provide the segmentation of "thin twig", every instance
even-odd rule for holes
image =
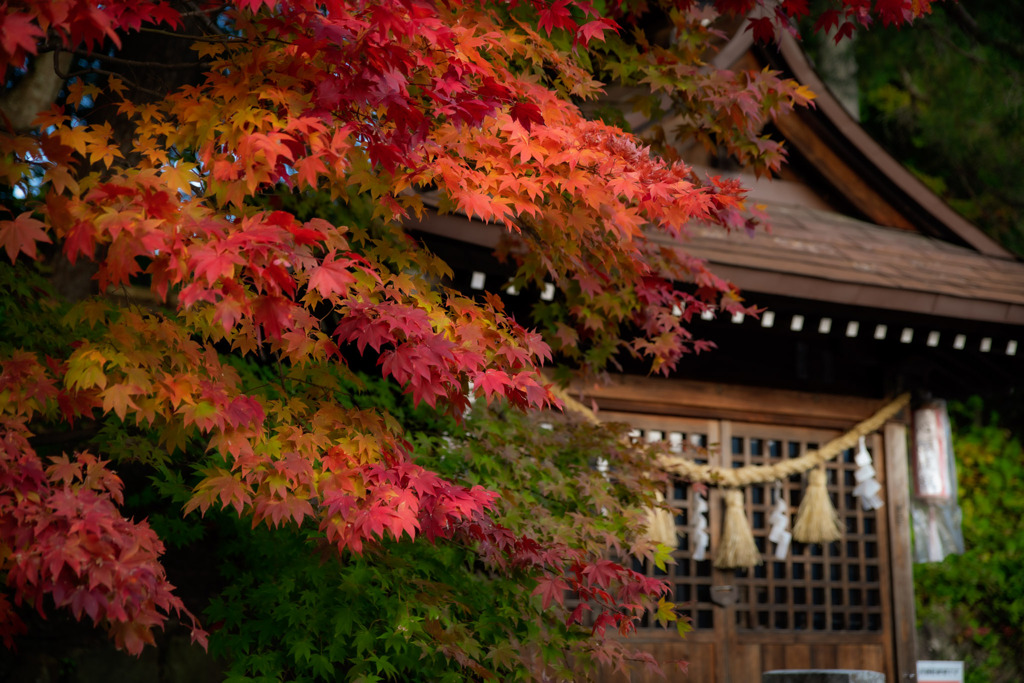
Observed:
[[[61,72],[59,64],[60,62],[60,57],[62,52],[59,45],[54,45],[54,51],[53,68],[56,75],[63,80],[68,80],[68,76]]]
[[[1020,45],[990,34],[983,31],[977,22],[960,3],[941,3],[942,8],[954,23],[970,38],[976,42],[987,45],[1002,51],[1019,60],[1024,58],[1024,50]]]
[[[178,13],[180,17],[207,16],[219,12],[224,11],[225,6],[212,7],[207,9],[198,9],[190,11],[180,12]]]
[[[213,7],[203,10],[198,9],[195,4],[190,1],[185,4],[193,10],[181,13],[181,17],[195,17],[210,33],[224,33],[224,30],[211,20],[210,14],[225,11],[225,6]]]

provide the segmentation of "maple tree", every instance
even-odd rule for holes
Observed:
[[[137,654],[171,615],[191,624],[194,639],[204,644],[208,635],[173,590],[161,561],[165,542],[147,521],[126,519],[119,467],[150,466],[191,520],[228,511],[271,533],[301,533],[302,544],[327,544],[343,557],[399,556],[413,538],[468,549],[491,576],[514,576],[512,595],[537,604],[540,621],[523,635],[505,631],[497,662],[432,628],[422,630],[456,664],[484,677],[495,666],[551,666],[552,653],[532,651],[560,623],[584,643],[610,629],[627,634],[645,608],[663,596],[664,586],[602,555],[625,542],[653,562],[658,549],[636,543],[640,524],[588,540],[589,529],[553,534],[561,522],[516,526],[516,511],[462,470],[438,474],[387,405],[352,403],[365,367],[463,429],[472,400],[531,412],[559,407],[539,368],[554,360],[593,373],[627,353],[665,374],[709,342],[691,339],[686,322],[709,307],[746,311],[735,289],[680,248],[694,220],[751,229],[737,181],[699,177],[673,154],[672,136],[694,136],[766,172],[779,167],[783,150],[760,132],[770,117],[808,103],[810,94],[775,74],[716,72],[701,60],[717,35],[706,9],[684,1],[655,11],[677,36],[667,47],[628,27],[655,10],[642,6],[534,0],[501,4],[415,0],[304,0],[179,3],[160,0],[10,0],[0,5],[0,58],[5,74],[0,174],[8,189],[0,226],[5,286],[20,293],[0,350],[0,564],[9,592],[0,594],[0,630],[8,643],[22,627],[21,604],[44,614],[56,607],[107,628],[118,646]],[[561,297],[538,311],[532,329],[513,319],[498,296],[471,297],[449,286],[450,267],[402,229],[425,210],[423,193],[434,188],[441,208],[506,227],[515,287],[554,283]],[[600,96],[604,78],[648,89],[643,109],[682,113],[680,128],[643,141],[613,125],[583,117],[577,103]],[[898,24],[927,9],[928,2],[848,0],[818,19],[843,31],[874,16]],[[718,10],[741,15],[768,6],[748,27],[762,39],[808,13],[806,3],[718,0]],[[14,93],[35,77],[58,80],[58,98],[27,118],[16,112]],[[620,496],[638,507],[649,484],[622,471],[616,477],[634,485]],[[613,509],[595,487],[572,511]],[[76,269],[90,277],[96,296],[68,282]],[[583,629],[585,607],[566,608],[565,592],[596,611]],[[176,58],[144,58],[158,43]],[[661,601],[657,617],[673,621],[672,604]],[[75,442],[76,424],[95,437]],[[52,271],[56,293],[37,276]]]

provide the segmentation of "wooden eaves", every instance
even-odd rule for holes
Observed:
[[[846,111],[815,72],[795,39],[784,33],[778,46],[756,47],[749,32],[741,32],[719,53],[716,66],[736,68],[772,68],[816,92],[815,106],[780,117],[775,124],[790,149],[818,176],[811,181],[828,183],[831,192],[840,194],[859,216],[851,216],[811,202],[788,199],[782,188],[789,182],[753,182],[752,199],[767,203],[771,230],[751,240],[744,235],[722,235],[720,231],[696,228],[688,250],[710,262],[719,274],[730,279],[746,291],[780,295],[887,310],[1015,326],[1024,325],[1024,264],[953,210],[875,142]]]

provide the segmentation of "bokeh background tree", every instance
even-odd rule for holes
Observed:
[[[859,32],[854,41],[862,123],[869,133],[961,214],[1017,255],[1024,255],[1024,175],[1021,171],[1021,160],[1024,156],[1024,52],[1019,29],[1024,23],[1024,7],[1020,3],[979,0],[975,2],[938,2],[931,13],[909,28],[878,26]]]

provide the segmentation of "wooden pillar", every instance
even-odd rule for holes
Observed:
[[[916,623],[913,584],[912,551],[910,529],[910,483],[908,470],[907,427],[901,423],[892,422],[885,425],[884,429],[887,491],[886,497],[889,522],[890,561],[893,590],[892,599],[896,662],[898,682],[914,680],[916,669]]]

